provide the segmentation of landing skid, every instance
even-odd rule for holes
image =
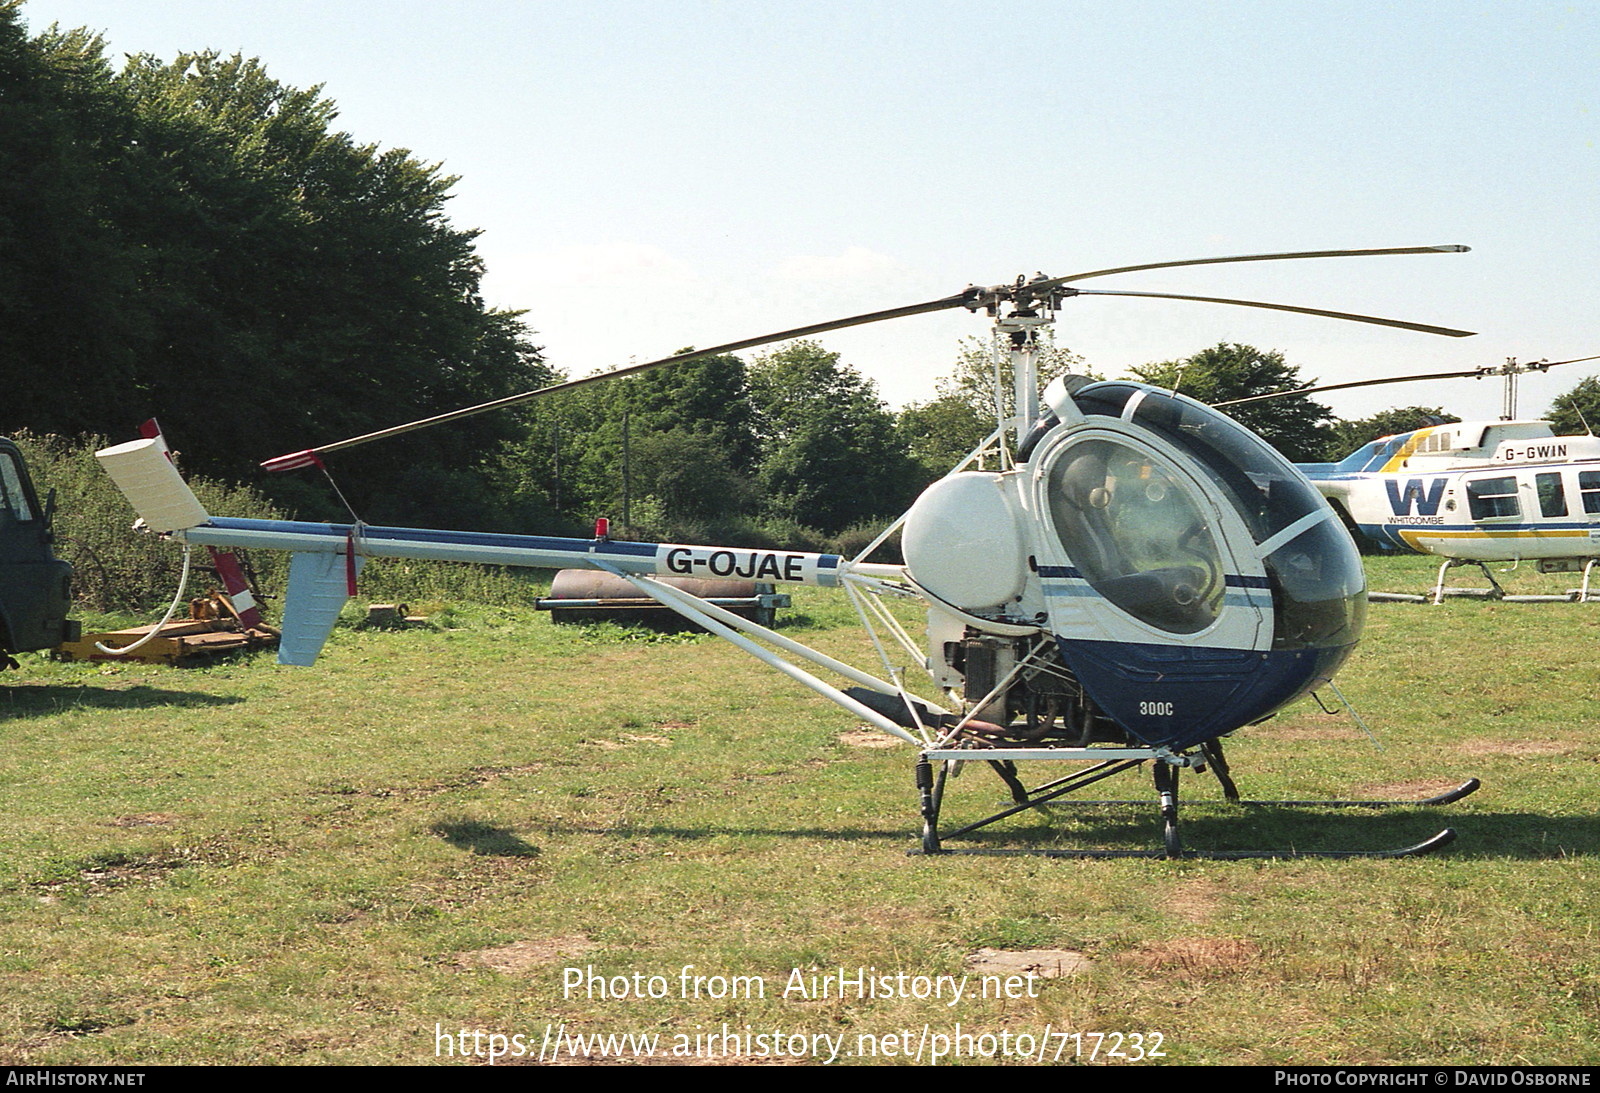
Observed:
[[[1333,851],[1268,850],[1196,850],[1183,847],[1179,829],[1178,785],[1180,771],[1186,766],[1199,773],[1209,769],[1217,779],[1228,804],[1246,806],[1347,808],[1373,809],[1440,806],[1460,801],[1482,785],[1475,777],[1441,794],[1419,800],[1257,800],[1240,798],[1219,741],[1213,740],[1186,754],[1151,748],[995,749],[987,750],[929,749],[918,760],[916,771],[923,823],[922,847],[912,854],[938,855],[1033,856],[1057,858],[1128,858],[1233,860],[1311,858],[1322,859],[1411,857],[1431,853],[1452,843],[1457,834],[1449,827],[1414,845],[1390,849]],[[1151,764],[1163,834],[1161,849],[1036,848],[1032,849],[946,848],[943,840],[958,838],[1019,813],[1041,807],[1113,775],[1147,764]],[[1014,805],[952,831],[939,831],[939,817],[951,763],[987,761],[1011,792]],[[1019,779],[1016,764],[1032,760],[1091,761],[1090,767],[1029,789]],[[1149,800],[1072,801],[1085,807],[1147,805]]]
[[[1511,603],[1555,602],[1591,602],[1595,597],[1590,590],[1590,578],[1597,559],[1589,558],[1584,565],[1582,587],[1563,594],[1517,595],[1508,594],[1484,562],[1465,559],[1448,559],[1441,564],[1433,592],[1428,597],[1375,593],[1369,594],[1369,599],[1441,604],[1446,597],[1459,597],[1501,601]],[[1490,584],[1491,588],[1449,588],[1445,584],[1449,570],[1464,565],[1477,565]]]
[[[1506,598],[1505,590],[1482,561],[1452,558],[1444,561],[1440,567],[1431,601],[1435,605],[1441,604],[1446,596],[1468,597],[1472,598],[1502,600]],[[1445,584],[1447,574],[1450,569],[1465,565],[1475,565],[1481,570],[1491,587],[1487,589],[1448,589]]]

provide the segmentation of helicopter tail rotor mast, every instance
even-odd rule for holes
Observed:
[[[524,392],[268,459],[260,465],[268,471],[286,471],[320,464],[322,455],[514,405],[542,396],[609,379],[638,374],[648,370],[877,322],[959,308],[996,315],[1003,304],[1010,304],[1015,312],[1055,311],[1066,298],[1085,295],[1118,296],[1181,300],[1269,309],[1360,322],[1453,337],[1469,336],[1474,332],[1358,314],[1247,300],[1163,293],[1071,288],[1073,282],[1137,271],[1235,263],[1318,258],[1467,252],[1470,248],[1459,244],[1434,246],[1289,252],[1182,260],[1094,270],[1055,278],[1042,277],[986,287],[971,285],[959,293],[911,305],[865,313],[678,354]]]

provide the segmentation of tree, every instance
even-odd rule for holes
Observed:
[[[527,434],[509,471],[518,489],[559,508],[579,522],[605,515],[621,521],[625,508],[633,525],[625,533],[676,537],[717,527],[724,520],[753,511],[757,500],[755,415],[742,360],[722,355],[598,383],[529,404]],[[641,523],[640,515],[648,510],[652,520]]]
[[[1460,421],[1458,417],[1448,414],[1441,409],[1413,406],[1386,410],[1367,418],[1348,421],[1342,420],[1334,422],[1324,457],[1331,461],[1338,461],[1373,440],[1429,426]]]
[[[142,417],[160,414],[195,471],[235,479],[254,476],[260,459],[540,385],[554,376],[540,361],[519,314],[484,307],[473,231],[454,228],[442,212],[454,179],[402,149],[381,150],[331,128],[337,111],[319,90],[280,85],[257,60],[206,53],[180,55],[170,63],[140,55],[114,73],[98,39],[83,32],[51,32],[29,41],[12,2],[0,6],[0,74],[7,91],[0,119],[0,289],[0,378],[17,394],[0,413],[0,427],[126,436]],[[486,415],[334,460],[363,516],[376,521],[501,522],[508,518],[486,478],[496,448],[516,433],[515,414]],[[307,488],[285,476],[262,481],[281,498]]]
[[[1171,388],[1207,404],[1296,389],[1315,381],[1302,380],[1296,367],[1289,365],[1280,351],[1264,352],[1248,345],[1221,343],[1182,360],[1154,363],[1131,369],[1137,379],[1156,386]],[[1238,407],[1222,407],[1224,411],[1264,439],[1292,462],[1317,461],[1328,445],[1328,424],[1334,418],[1330,408],[1298,394]]]
[[[996,403],[997,375],[993,354],[987,342],[973,337],[962,340],[954,370],[936,383],[937,397],[927,402],[908,404],[898,415],[897,426],[903,443],[920,470],[923,485],[945,474],[995,430],[998,419]],[[1036,360],[1040,388],[1061,375],[1079,371],[1083,358],[1055,345],[1049,331],[1045,330]],[[1002,355],[998,370],[998,388],[1008,415],[1013,394],[1010,357]]]
[[[1013,379],[1009,354],[1001,351],[997,370],[994,353],[989,344],[981,339],[969,337],[961,340],[956,364],[952,372],[937,382],[936,391],[941,398],[952,398],[963,402],[982,418],[992,421],[996,419],[996,387],[1009,412],[1013,393]],[[1059,376],[1077,371],[1083,359],[1066,348],[1055,346],[1051,329],[1045,328],[1039,334],[1040,342],[1036,355],[1036,367],[1040,389]]]
[[[746,366],[739,357],[724,354],[653,370],[625,380],[618,389],[626,391],[630,410],[651,431],[661,433],[679,431],[702,437],[724,455],[730,465],[753,471],[758,452],[755,407],[751,401]],[[686,347],[680,353],[692,352],[692,347]]]
[[[121,128],[118,105],[98,40],[81,32],[57,36],[48,43],[30,42],[20,17],[18,0],[0,3],[0,374],[7,394],[0,412],[0,427],[10,433],[30,425],[43,432],[78,433],[97,423],[92,408],[113,403],[132,388],[139,336],[137,259],[106,212],[103,188],[106,157],[115,155]],[[74,397],[61,397],[69,385]]]
[[[963,399],[948,394],[927,402],[908,404],[897,414],[896,427],[901,443],[918,469],[919,482],[926,484],[946,475],[987,436],[994,430],[996,423],[993,413],[983,416]]]
[[[1596,426],[1600,424],[1600,378],[1591,377],[1581,381],[1569,391],[1555,398],[1546,416],[1558,435],[1579,435],[1593,433]]]
[[[750,386],[757,410],[762,453],[759,475],[767,513],[831,534],[869,518],[897,512],[908,503],[917,483],[915,470],[899,441],[893,417],[870,382],[815,342],[801,340],[754,359],[749,370]]]

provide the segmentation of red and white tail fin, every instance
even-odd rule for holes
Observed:
[[[236,556],[233,552],[220,550],[215,547],[208,547],[215,567],[222,582],[229,601],[242,623],[253,628],[263,625],[260,610]]]

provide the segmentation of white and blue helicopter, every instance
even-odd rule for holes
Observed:
[[[1309,394],[1389,383],[1444,379],[1503,377],[1505,387],[1502,416],[1499,420],[1436,424],[1371,441],[1338,462],[1298,465],[1352,529],[1386,549],[1437,555],[1442,559],[1430,601],[1438,605],[1446,595],[1474,595],[1523,600],[1589,600],[1591,574],[1600,557],[1600,437],[1585,435],[1558,436],[1548,421],[1517,418],[1517,379],[1524,373],[1600,359],[1586,357],[1561,361],[1507,362],[1473,370],[1398,377],[1302,388],[1282,394]],[[1582,586],[1567,596],[1508,597],[1485,563],[1493,561],[1532,562],[1543,572],[1583,572]],[[1477,564],[1491,584],[1488,590],[1447,589],[1445,579],[1450,568]],[[1219,405],[1238,405],[1282,396],[1266,395]]]
[[[1305,476],[1263,441],[1221,412],[1181,395],[1133,382],[1064,377],[1037,389],[1038,335],[1068,298],[1096,295],[1175,299],[1273,309],[1458,337],[1471,332],[1375,317],[1262,302],[1162,293],[1080,289],[1073,283],[1118,273],[1221,263],[1465,251],[1444,246],[1284,253],[1155,263],[967,289],[940,299],[804,327],[638,364],[266,461],[273,471],[321,464],[330,452],[608,378],[877,321],[957,308],[986,311],[994,321],[997,378],[1008,361],[1013,382],[989,437],[858,556],[613,540],[602,525],[587,539],[218,517],[208,514],[181,479],[159,435],[109,448],[98,454],[147,527],[185,546],[286,550],[292,554],[279,660],[296,666],[313,664],[368,557],[420,558],[540,568],[584,568],[613,575],[881,730],[916,746],[923,853],[949,852],[943,843],[1148,762],[1154,772],[1164,843],[1154,850],[1042,850],[1056,856],[1284,857],[1300,852],[1185,850],[1178,834],[1178,773],[1211,769],[1229,800],[1239,800],[1219,739],[1330,682],[1360,637],[1367,600],[1362,564],[1338,516]],[[666,583],[665,577],[733,576],[844,589],[867,629],[881,662],[873,672],[849,665]],[[988,762],[1011,791],[1012,806],[950,832],[939,826],[947,776],[972,760]],[[1455,838],[1448,828],[1422,843],[1386,851],[1329,851],[1317,856],[1398,856],[1432,851]],[[1027,788],[1018,764],[1085,763],[1070,775]],[[1428,801],[1284,803],[1410,806],[1453,802],[1478,788],[1474,779]],[[899,600],[925,612],[926,633],[919,641],[891,608]],[[900,528],[904,565],[865,560]]]

